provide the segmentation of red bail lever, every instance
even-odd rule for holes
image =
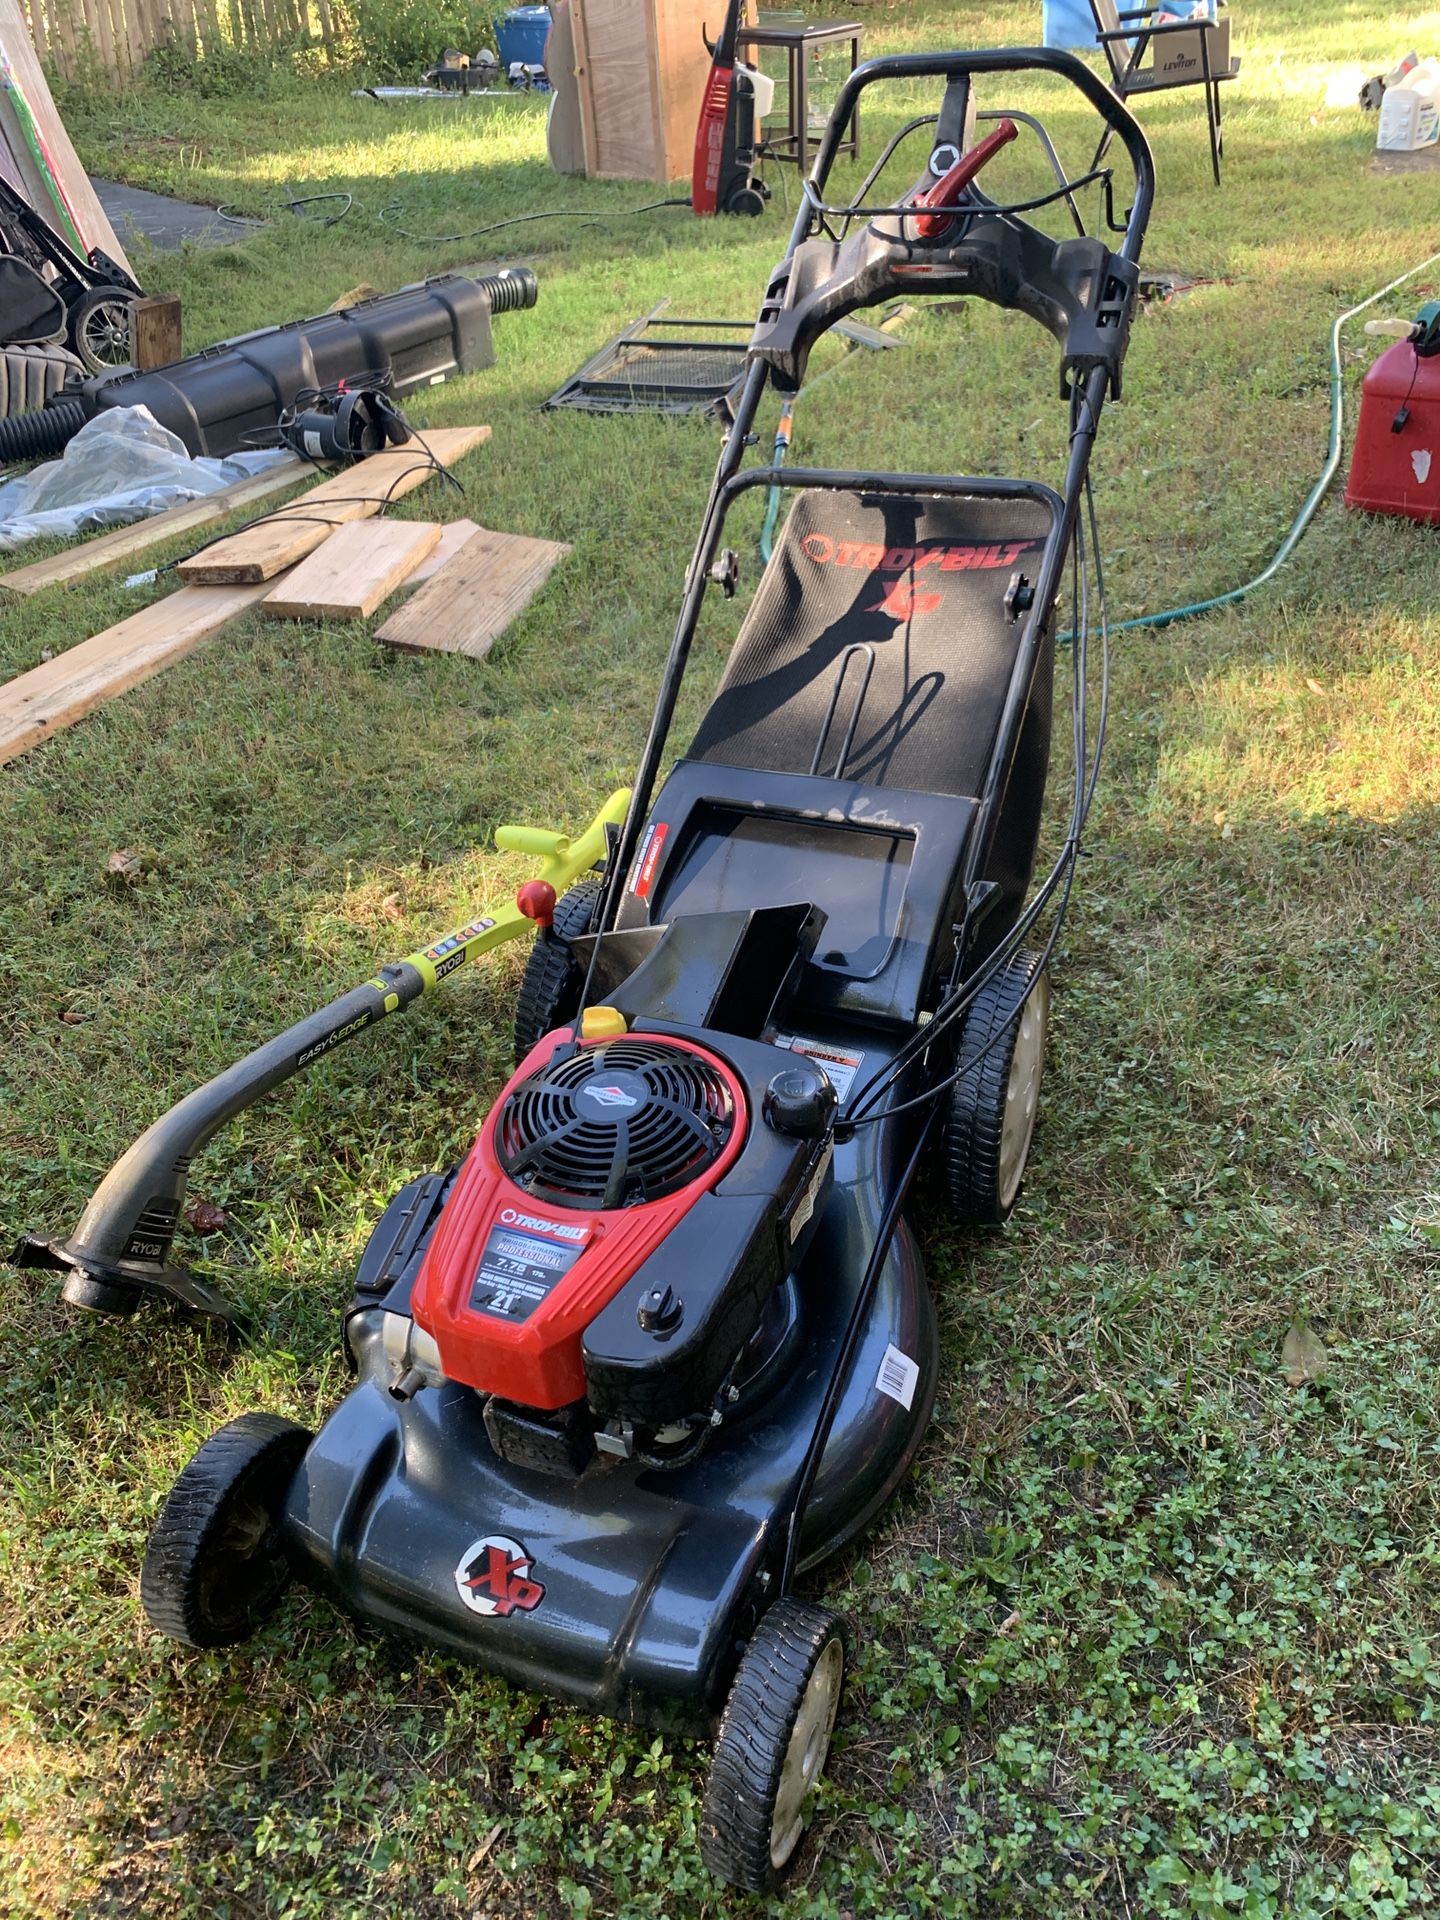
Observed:
[[[995,131],[968,151],[932,186],[916,197],[913,206],[918,209],[946,208],[953,207],[959,196],[986,164],[1006,145],[1017,137],[1018,129],[1015,122],[1007,118],[1000,121]],[[914,223],[921,239],[936,239],[944,233],[955,217],[953,212],[919,212]]]

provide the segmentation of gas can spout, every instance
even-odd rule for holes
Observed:
[[[1364,330],[1368,336],[1390,338],[1413,343],[1418,358],[1427,358],[1440,352],[1440,301],[1428,301],[1421,306],[1412,322],[1398,316],[1368,321]]]

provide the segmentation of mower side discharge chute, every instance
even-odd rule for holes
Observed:
[[[70,1305],[110,1314],[132,1314],[147,1294],[233,1323],[240,1312],[215,1289],[184,1269],[169,1264],[170,1248],[183,1205],[191,1161],[219,1129],[270,1091],[343,1044],[431,991],[466,962],[531,929],[533,922],[517,905],[507,904],[413,953],[281,1033],[179,1101],[124,1153],[97,1188],[72,1235],[65,1239],[27,1233],[12,1254],[12,1264],[66,1272],[63,1296]],[[539,880],[560,891],[608,855],[608,831],[622,821],[630,793],[623,789],[613,793],[584,833],[574,839],[537,827],[501,826],[495,836],[498,848],[540,859]]]

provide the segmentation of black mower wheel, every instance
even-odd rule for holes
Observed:
[[[584,977],[564,942],[589,933],[601,895],[602,883],[598,878],[586,878],[571,888],[557,901],[552,928],[537,933],[525,967],[514,1018],[515,1057],[517,1065],[541,1039],[576,1013]]]
[[[251,1412],[231,1421],[201,1447],[177,1479],[152,1532],[142,1567],[140,1589],[143,1608],[155,1629],[185,1644],[201,1648],[229,1645],[247,1638],[282,1598],[292,1576],[279,1535],[279,1521],[287,1491],[312,1437],[306,1429],[280,1416]]]
[[[826,1762],[843,1686],[846,1645],[841,1621],[825,1609],[787,1597],[766,1612],[741,1661],[720,1725],[702,1812],[700,1852],[711,1872],[733,1885],[760,1894],[775,1892],[794,1866],[804,1832],[804,1807]]]
[[[757,217],[764,213],[766,206],[766,196],[756,185],[744,185],[733,190],[725,204],[725,210],[728,214],[749,217]]]
[[[68,313],[68,327],[73,350],[89,373],[102,373],[131,365],[130,310],[141,296],[127,287],[102,287],[88,289],[71,306]]]
[[[1038,954],[1019,953],[985,985],[965,1017],[957,1066],[962,1070],[949,1095],[938,1145],[937,1172],[941,1197],[952,1218],[962,1224],[1003,1224],[1017,1202],[1036,1122],[1049,1008],[1049,975]]]

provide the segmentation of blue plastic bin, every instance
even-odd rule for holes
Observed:
[[[497,50],[502,72],[507,72],[514,61],[537,67],[543,63],[544,50],[551,23],[549,8],[545,5],[531,5],[512,8],[494,20]]]
[[[1096,47],[1095,24],[1088,0],[1042,0],[1042,42],[1046,47],[1088,49]]]
[[[1088,0],[1042,0],[1042,42],[1046,47],[1090,50],[1097,47],[1095,22]],[[1160,0],[1159,10],[1176,19],[1215,17],[1214,0]],[[1135,5],[1143,4],[1143,0],[1134,0]]]

